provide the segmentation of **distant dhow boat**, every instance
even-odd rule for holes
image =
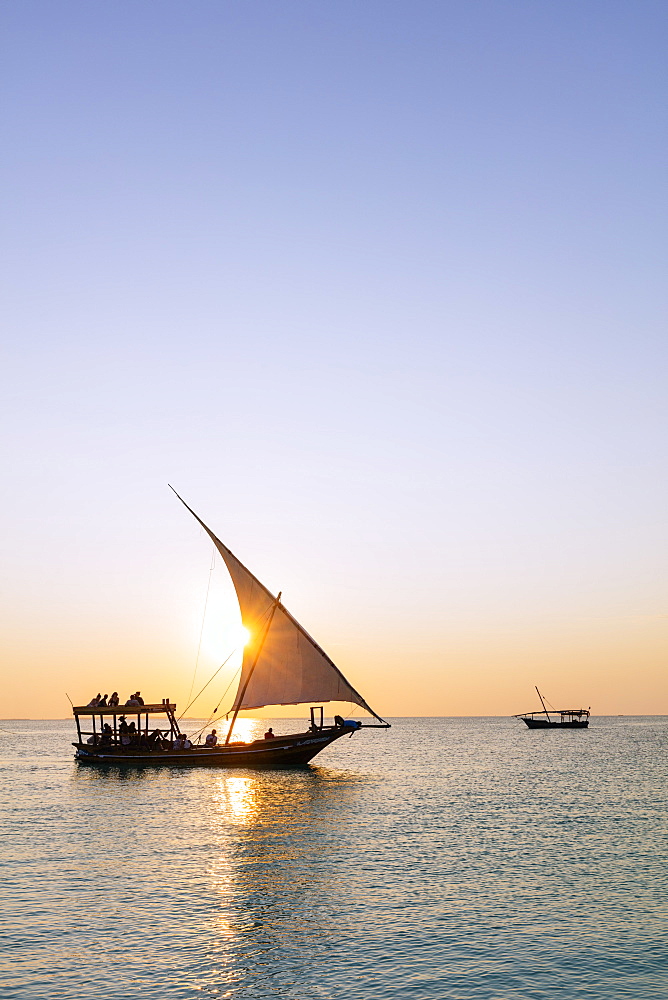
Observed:
[[[565,709],[548,711],[542,695],[536,685],[536,689],[543,708],[542,712],[523,713],[513,716],[523,720],[529,729],[561,728],[587,728],[589,724],[590,709]]]
[[[375,713],[322,649],[281,603],[281,594],[274,596],[229,550],[182,499],[176,494],[212,539],[231,576],[239,602],[243,624],[251,636],[244,650],[239,685],[231,710],[232,718],[224,744],[183,747],[175,705],[167,698],[158,703],[108,706],[90,705],[72,708],[77,727],[76,760],[89,764],[249,767],[277,767],[304,765],[333,742],[362,728],[389,728],[389,724]],[[239,711],[282,705],[310,704],[310,725],[307,731],[276,737],[270,729],[266,737],[249,743],[230,740]],[[364,723],[335,716],[332,724],[325,724],[323,703],[333,701],[353,703],[367,712],[377,723]]]

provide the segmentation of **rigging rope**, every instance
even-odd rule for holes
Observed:
[[[227,663],[232,656],[237,652],[240,647],[237,646],[231,651],[209,680],[193,699],[189,702],[184,710],[179,717],[177,721],[181,721],[188,710],[198,699],[203,692]]]
[[[218,722],[222,719],[225,719],[227,721],[228,716],[232,710],[231,707],[226,713],[222,713],[218,716],[209,720],[206,725],[199,730],[195,732],[194,736],[200,735],[209,726],[214,724]]]
[[[199,660],[208,603],[212,574],[215,568],[215,546],[212,550],[211,568],[210,567],[203,613],[198,645],[195,664],[190,690],[188,696],[188,701],[190,700],[194,686]]]
[[[181,721],[191,706],[197,701],[200,696],[223,668],[229,660],[239,649],[243,649],[243,644],[234,648],[215,672],[194,698],[190,700],[179,717],[177,721]],[[217,711],[220,704],[227,693],[241,667],[233,675],[224,693],[218,700],[218,704],[213,714]],[[265,620],[272,614],[274,607],[270,606],[266,610],[257,624],[261,626]],[[202,729],[196,731],[193,736],[201,735],[204,729],[214,721],[218,721],[218,719],[214,719],[210,718]],[[193,676],[193,685],[191,685],[191,694],[194,681]],[[226,713],[222,714],[227,715],[231,709]],[[208,599],[208,588],[207,590],[207,601]],[[217,718],[222,718],[222,715]],[[201,635],[200,642],[201,644]],[[199,649],[198,654],[199,657]]]
[[[241,668],[237,669],[232,677],[225,691],[219,700],[218,704],[208,719],[202,727],[193,734],[195,736],[200,736],[203,731],[215,722],[222,718],[227,716],[228,713],[223,713],[216,718],[214,718],[220,706]]]
[[[214,717],[237,675],[242,668],[241,667],[235,672],[222,695],[218,700],[216,708],[203,727],[195,732],[193,736],[200,736],[204,729],[216,722],[225,717],[226,719],[233,706],[216,718]],[[272,607],[267,608],[258,622],[258,631],[261,631],[265,621],[269,618],[272,613]],[[205,686],[191,703],[192,705],[208,685],[220,671],[232,654],[231,653]],[[184,712],[179,718],[179,722],[190,706],[190,705],[184,711]],[[244,647],[236,647],[238,649]],[[236,652],[236,649],[231,652]]]

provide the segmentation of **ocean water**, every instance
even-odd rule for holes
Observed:
[[[205,769],[97,770],[72,760],[72,722],[0,722],[1,894],[0,996],[4,999],[193,1000],[203,998],[314,1000],[409,998],[413,1000],[664,1000],[668,995],[668,718],[594,718],[588,731],[529,732],[518,719],[396,719],[390,731],[367,730],[341,740],[303,770],[263,772]],[[285,720],[274,721],[277,733],[294,728]]]

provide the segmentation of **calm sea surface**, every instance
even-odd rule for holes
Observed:
[[[202,997],[304,1000],[389,997],[422,1000],[594,1000],[664,1000],[668,995],[668,820],[668,718],[594,718],[589,731],[529,732],[518,719],[397,719],[390,731],[368,730],[340,741],[303,770],[270,772],[162,769],[102,772],[73,762],[71,722],[0,722],[2,840],[0,996],[4,999],[194,1000]],[[294,728],[282,719],[273,724],[278,733]]]

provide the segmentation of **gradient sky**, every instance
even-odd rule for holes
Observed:
[[[192,680],[211,561],[211,543],[166,486],[169,481],[320,642],[377,711],[385,715],[504,715],[533,707],[536,682],[554,703],[591,705],[594,713],[668,713],[666,471],[666,142],[668,7],[664,2],[586,2],[193,0],[23,1],[0,5],[3,157],[2,570],[2,717],[60,717],[101,689],[185,700]],[[217,564],[199,668],[203,676],[229,652],[219,626],[229,612],[229,585]]]

